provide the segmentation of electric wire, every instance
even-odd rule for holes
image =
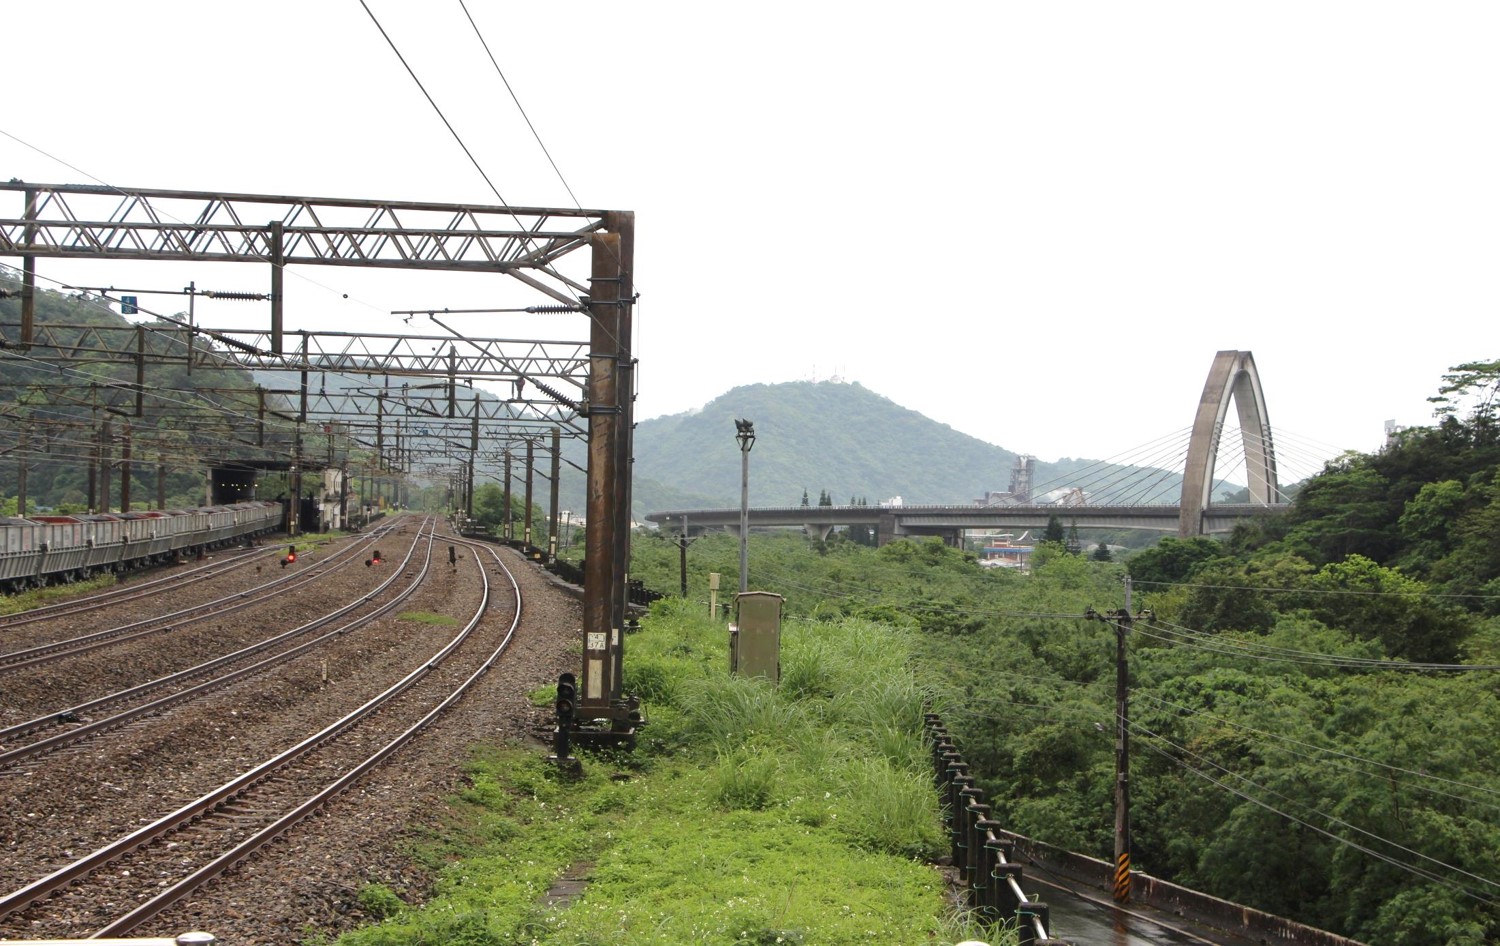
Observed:
[[[1500,790],[1447,778],[1363,757],[1331,747],[1321,746],[1280,734],[1256,728],[1240,722],[1156,696],[1150,692],[1137,690],[1132,693],[1132,698],[1140,698],[1162,706],[1182,711],[1190,717],[1205,719],[1318,754],[1288,750],[1293,756],[1327,765],[1325,757],[1330,756],[1357,764],[1346,766],[1334,766],[1341,771],[1370,776],[1372,768],[1493,796],[1500,800]],[[1493,802],[1453,793],[1403,780],[1396,782],[1413,790],[1432,794],[1473,805],[1500,810],[1500,801]]]
[[[947,607],[906,602],[899,605],[872,597],[860,597],[857,592],[874,593],[866,589],[856,587],[852,592],[835,591],[802,583],[782,572],[761,566],[756,573],[768,575],[773,584],[819,595],[826,598],[834,598],[870,605],[884,605],[898,611],[917,611],[968,616],[1028,618],[1061,619],[1081,621],[1087,620],[1082,612],[1065,613],[1059,612],[1017,611],[975,608]]]
[[[510,84],[468,8],[464,0],[459,0],[459,4],[506,89],[555,173],[574,203],[575,208],[582,209],[576,196],[553,158]]]
[[[1295,588],[1271,586],[1231,585],[1191,582],[1170,582],[1136,579],[1132,583],[1138,587],[1143,586],[1257,592],[1279,594],[1411,598],[1495,600],[1500,596],[1490,595],[1444,593],[1426,591],[1382,591],[1359,589],[1339,589]]]
[[[1151,742],[1156,740],[1261,792],[1293,804],[1298,802],[1281,793],[1261,785],[1137,723],[1129,722],[1129,729],[1144,738],[1148,747],[1191,772],[1227,791],[1282,818],[1302,825],[1338,843],[1362,852],[1407,872],[1447,887],[1488,905],[1497,905],[1496,901],[1482,893],[1434,872],[1414,865],[1323,828],[1224,782],[1193,766]],[[1309,806],[1301,805],[1304,809],[1329,824],[1345,828],[1444,869],[1500,890],[1500,883],[1429,856]]]
[[[1216,652],[1251,657],[1255,659],[1322,665],[1351,669],[1387,671],[1454,672],[1497,671],[1500,665],[1400,661],[1327,654],[1243,641],[1230,641],[1220,636],[1160,620],[1143,622],[1158,634],[1148,635],[1163,640],[1171,640]],[[1142,624],[1138,622],[1134,627],[1139,630]]]
[[[412,79],[443,123],[490,189],[506,210],[510,212],[510,204],[505,199],[482,166],[426,88],[384,27],[369,6],[364,0],[359,0],[360,4]],[[599,323],[602,330],[620,347],[629,350],[630,346],[617,337],[607,324],[603,324],[596,314],[590,310],[589,315],[591,323]],[[512,211],[512,216],[519,230],[523,233],[527,230],[516,215]],[[524,239],[526,246],[535,247],[535,239],[527,235]],[[617,263],[622,262],[616,253],[611,249]],[[480,39],[488,53],[488,45],[480,35]],[[574,301],[582,304],[581,299],[574,298]],[[468,16],[467,7],[464,7],[465,16]],[[531,124],[528,117],[526,123]],[[552,159],[548,153],[549,162]],[[470,18],[471,26],[474,21]],[[476,34],[479,29],[475,26]],[[501,79],[505,80],[502,72]],[[570,197],[573,192],[569,189]],[[522,110],[523,118],[526,115]],[[499,68],[496,62],[497,72]],[[547,151],[543,146],[544,153]],[[558,275],[553,271],[554,276]],[[507,81],[507,90],[509,85]],[[519,109],[519,100],[517,104]]]

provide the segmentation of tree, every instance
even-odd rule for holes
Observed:
[[[1112,555],[1111,551],[1106,543],[1101,540],[1091,555],[1091,560],[1102,562],[1108,562],[1112,561]]]
[[[1460,399],[1473,399],[1474,406],[1470,419],[1475,426],[1492,429],[1495,425],[1496,400],[1500,393],[1500,360],[1470,362],[1452,367],[1444,377],[1437,395],[1427,400],[1438,405],[1433,412],[1440,416],[1456,415]]]
[[[804,486],[800,504],[803,507],[810,507],[809,495],[807,490]]]
[[[1069,553],[1075,555],[1080,554],[1082,547],[1081,540],[1078,533],[1078,528],[1075,520],[1070,523],[1067,535],[1066,547]]]
[[[1041,541],[1062,544],[1065,539],[1065,533],[1064,528],[1059,518],[1055,515],[1050,515]]]
[[[1459,645],[1473,630],[1468,616],[1429,597],[1426,585],[1356,554],[1345,561],[1324,566],[1310,582],[1313,589],[1329,593],[1317,595],[1311,603],[1311,613],[1328,626],[1342,629],[1353,637],[1379,640],[1388,655],[1401,659],[1430,662],[1451,662],[1457,658]]]
[[[1223,548],[1215,541],[1201,537],[1182,539],[1167,537],[1154,547],[1135,554],[1128,559],[1127,570],[1136,583],[1165,585],[1184,582],[1202,564],[1227,557]]]

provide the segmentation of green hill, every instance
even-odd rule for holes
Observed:
[[[797,505],[806,490],[813,503],[825,489],[837,505],[856,497],[875,503],[898,495],[907,503],[965,503],[1008,487],[1017,453],[956,431],[854,383],[830,381],[748,385],[733,389],[698,410],[642,421],[635,432],[635,510],[638,515],[666,509],[736,506],[739,502],[741,467],[733,420],[746,417],[754,422],[757,439],[750,457],[750,501],[753,506]],[[1036,463],[1033,481],[1039,492],[1051,485],[1071,485],[1067,475],[1101,468],[1094,460],[1066,459],[1057,463]],[[1136,468],[1102,467],[1120,481],[1132,473],[1160,480],[1150,501],[1175,501],[1181,477]],[[1108,501],[1108,494],[1091,496],[1095,502]],[[1122,484],[1112,488],[1115,494],[1131,488]]]

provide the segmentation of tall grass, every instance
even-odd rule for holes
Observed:
[[[521,749],[481,759],[460,804],[472,808],[465,837],[432,854],[432,864],[445,864],[433,904],[408,910],[372,893],[370,910],[390,918],[351,939],[360,946],[406,946],[444,942],[576,946],[580,944],[783,944],[948,943],[964,938],[963,918],[946,917],[943,878],[924,862],[944,848],[935,795],[923,761],[920,708],[927,689],[913,675],[909,636],[865,621],[788,622],[784,629],[781,685],[727,673],[727,630],[681,602],[660,602],[630,641],[624,685],[644,697],[648,722],[634,758],[586,759],[583,781],[565,782]],[[541,904],[548,880],[586,863],[591,883],[567,908]]]

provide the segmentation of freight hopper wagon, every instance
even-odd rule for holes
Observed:
[[[51,584],[67,583],[101,574],[165,563],[209,549],[240,543],[251,537],[280,529],[284,512],[281,503],[258,501],[191,509],[81,515],[45,515],[28,518],[0,518],[0,590],[8,593]]]

